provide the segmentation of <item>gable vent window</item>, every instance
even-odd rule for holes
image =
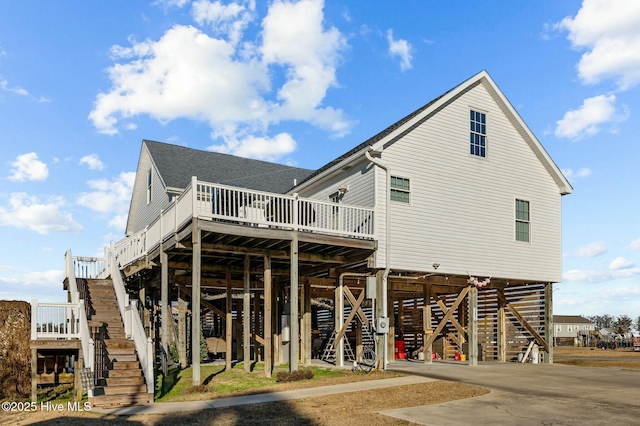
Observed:
[[[529,201],[527,201],[516,199],[516,223],[515,221],[516,229],[516,241],[530,242],[530,205]]]
[[[481,157],[486,157],[486,114],[472,110],[470,112],[470,154]]]
[[[410,180],[405,178],[391,176],[391,190],[390,197],[391,201],[395,201],[405,203],[410,203]]]
[[[147,175],[147,205],[148,203],[149,205],[152,200],[152,169],[149,169]]]

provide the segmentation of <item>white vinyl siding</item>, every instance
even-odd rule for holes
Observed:
[[[399,170],[411,177],[411,209],[399,203],[391,203],[391,267],[397,270],[433,272],[432,263],[440,263],[439,273],[498,277],[555,282],[561,281],[561,196],[557,185],[547,170],[483,84],[478,84],[462,93],[384,150],[381,157],[394,173]],[[469,154],[469,104],[491,116],[491,156],[480,162]],[[514,239],[514,193],[535,205],[536,238],[526,245]],[[384,217],[386,195],[385,172],[381,170],[376,177],[377,203],[376,216],[379,244],[377,267],[383,267],[385,246]]]
[[[137,214],[132,223],[129,223],[127,231],[131,234],[143,229],[158,217],[162,209],[166,209],[170,202],[161,178],[152,162],[148,152],[145,147],[141,153],[134,185],[130,214],[135,203]],[[151,173],[151,194],[149,194],[149,170]],[[149,197],[152,202],[147,204]],[[133,220],[130,216],[129,220]]]

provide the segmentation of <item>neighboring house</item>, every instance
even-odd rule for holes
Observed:
[[[582,316],[570,315],[571,316],[554,315],[553,319],[554,325],[554,338],[556,346],[583,346],[588,345],[589,337],[595,330],[595,324]]]
[[[562,280],[561,197],[572,192],[572,187],[489,75],[482,71],[315,171],[150,141],[142,143],[126,231],[127,238],[109,247],[104,258],[118,295],[128,292],[130,298],[150,299],[161,311],[161,325],[170,321],[167,306],[179,305],[177,341],[185,333],[185,302],[201,307],[192,311],[192,347],[200,346],[201,309],[227,341],[226,358],[230,369],[231,359],[264,360],[265,374],[270,375],[273,363],[289,362],[291,370],[311,362],[312,351],[342,366],[346,357],[361,360],[370,348],[383,368],[402,352],[422,354],[429,363],[432,349],[445,359],[463,351],[473,366],[478,359],[509,361],[533,341],[542,347],[547,362],[552,361],[552,284]],[[193,384],[199,384],[199,357],[193,355]],[[180,362],[187,366],[185,338],[179,344]],[[168,335],[161,335],[162,353],[167,353]],[[324,350],[315,347],[319,337],[325,342]]]

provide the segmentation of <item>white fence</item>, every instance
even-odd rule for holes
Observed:
[[[80,338],[80,311],[84,307],[79,303],[39,303],[37,299],[33,299],[31,305],[32,305],[31,318],[31,340],[44,339],[76,339]]]

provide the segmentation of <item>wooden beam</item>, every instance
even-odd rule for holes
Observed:
[[[326,245],[332,245],[344,247],[357,248],[367,250],[375,250],[376,246],[376,242],[373,240],[369,240],[335,236],[326,235],[318,233],[307,232],[299,233],[299,242],[323,244]]]
[[[468,294],[469,301],[468,306],[469,306],[468,321],[468,346],[469,366],[477,366],[478,358],[478,347],[477,324],[478,313],[477,312],[477,306],[478,288],[475,286],[470,286]]]
[[[352,320],[353,320],[356,314],[356,310],[361,307],[360,306],[363,300],[364,300],[365,292],[366,291],[362,290],[358,298],[354,307],[351,311],[344,323],[342,325],[340,330],[337,334],[335,338],[335,342],[340,342],[344,336],[345,333]]]
[[[201,231],[198,225],[198,218],[193,218],[193,225],[192,241],[193,245],[192,256],[192,305],[192,330],[191,334],[192,362],[192,385],[197,386],[201,384],[200,365],[200,346],[201,324],[200,313],[201,291],[200,287],[201,273]]]
[[[423,284],[423,344],[424,362],[427,364],[432,364],[432,346],[426,346],[426,342],[427,342],[430,336],[429,335],[433,332],[431,322],[431,284]]]
[[[271,265],[271,259],[269,255],[264,256],[264,273],[263,277],[264,285],[264,337],[265,341],[264,348],[264,369],[266,377],[270,378],[272,374],[272,351],[273,347],[272,342],[272,288]]]
[[[506,318],[505,311],[504,300],[506,300],[504,296],[504,289],[500,288],[495,291],[501,296],[497,297],[498,308],[497,315],[497,360],[500,362],[506,362]]]
[[[451,319],[453,314],[457,308],[464,299],[469,291],[469,287],[466,287],[461,291],[455,300],[453,304],[448,310],[434,331],[429,338],[424,347],[432,346],[435,340],[447,322]]]
[[[178,348],[179,360],[180,364],[183,369],[187,367],[186,337],[186,302],[184,297],[185,293],[184,288],[178,288],[178,335],[179,339]]]
[[[229,269],[227,269],[226,274],[226,308],[225,310],[226,314],[225,323],[226,335],[225,340],[226,344],[225,363],[225,370],[230,371],[232,367],[232,350],[233,330],[232,325],[233,321],[232,310],[232,301],[231,278],[231,273]]]
[[[161,251],[160,255],[161,267],[161,332],[162,330],[161,341],[162,351],[161,358],[162,362],[161,364],[163,371],[164,377],[166,377],[168,370],[168,359],[169,350],[168,346],[169,328],[169,296],[168,273],[168,257],[161,244]]]
[[[545,297],[544,303],[545,309],[545,332],[547,347],[547,353],[544,359],[544,364],[553,364],[554,333],[555,333],[553,321],[553,283],[549,283],[545,285],[544,297]]]
[[[461,324],[453,317],[449,320],[456,329],[461,337],[460,341],[460,345],[461,344],[465,342],[464,336],[467,332]],[[447,309],[446,305],[441,298],[436,298],[436,302],[438,306],[442,309],[443,313],[447,313]]]
[[[337,367],[344,367],[344,344],[342,340],[337,338],[337,336],[343,325],[344,311],[344,292],[343,290],[344,286],[342,281],[338,279],[338,284],[335,289],[334,294],[334,327],[336,334],[334,339],[335,357],[335,362]]]
[[[209,232],[220,234],[242,236],[278,240],[285,240],[287,241],[292,239],[292,231],[288,230],[269,228],[252,227],[244,225],[236,225],[219,222],[208,221],[200,221],[202,230]]]
[[[509,303],[503,295],[497,293],[499,298],[501,298],[505,306],[516,318],[519,323],[532,335],[539,345],[543,347],[546,352],[549,352],[549,346],[547,343],[539,334],[526,320],[517,310],[513,305]]]
[[[350,290],[348,286],[344,285],[344,293],[353,309],[356,309],[355,306],[357,301],[353,294]],[[358,306],[357,310],[357,314],[361,321],[368,327],[369,327],[369,321],[366,315],[360,306],[359,308]]]
[[[290,346],[289,368],[291,372],[298,371],[299,351],[299,298],[299,287],[298,264],[299,257],[298,248],[298,231],[294,231],[290,247],[290,267],[291,271],[290,280],[290,337],[289,348]]]
[[[244,282],[243,305],[243,350],[243,361],[245,373],[249,373],[251,366],[250,335],[250,323],[251,315],[250,311],[251,307],[250,298],[250,256],[247,254],[244,261]],[[258,315],[257,311],[255,315]]]

